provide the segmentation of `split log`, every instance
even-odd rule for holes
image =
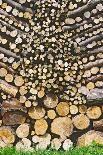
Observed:
[[[102,119],[98,121],[93,121],[93,125],[94,129],[99,131],[103,131],[103,119]]]
[[[44,117],[45,116],[45,112],[44,108],[40,107],[31,107],[29,110],[28,115],[33,119],[40,119]]]
[[[29,125],[27,123],[23,123],[25,124],[21,124],[16,130],[16,133],[19,138],[24,138],[28,136],[29,134]]]
[[[57,105],[56,109],[57,113],[61,116],[66,116],[69,112],[69,103],[65,102],[61,102]]]
[[[101,108],[97,106],[91,106],[93,107],[89,107],[87,110],[87,116],[91,119],[98,119],[102,114]]]
[[[51,124],[51,132],[60,136],[61,137],[68,137],[72,134],[73,130],[73,125],[71,119],[67,117],[57,117],[59,118],[55,118]]]
[[[74,126],[78,129],[83,130],[89,127],[90,123],[90,122],[89,118],[85,115],[84,114],[80,114],[78,115],[73,118],[73,122]]]
[[[46,132],[48,128],[48,125],[45,119],[39,119],[41,120],[36,120],[34,127],[35,131],[36,134],[39,135],[44,135]]]
[[[0,89],[9,94],[13,96],[14,97],[15,97],[18,91],[18,89],[14,86],[13,86],[2,80],[0,80]]]

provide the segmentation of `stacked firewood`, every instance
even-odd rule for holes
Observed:
[[[91,130],[96,130],[103,131],[103,83],[103,26],[102,28],[103,20],[103,0],[77,0],[73,1],[63,0],[62,1],[50,0],[0,0],[0,111],[0,147],[15,145],[17,149],[27,149],[32,150],[33,148],[40,149],[44,149],[50,147],[57,149],[62,148],[65,150],[69,149],[75,143],[82,145],[81,142],[85,143],[82,138],[78,140],[78,137],[86,133]],[[101,133],[93,131],[89,133],[93,139],[92,133],[96,139],[101,139],[103,142],[103,136],[100,137]]]

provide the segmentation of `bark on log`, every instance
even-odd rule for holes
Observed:
[[[98,121],[93,121],[93,124],[94,130],[103,131],[103,119],[102,119]]]
[[[9,94],[13,96],[14,97],[15,97],[18,91],[18,89],[14,86],[13,86],[2,80],[0,80],[0,89]]]

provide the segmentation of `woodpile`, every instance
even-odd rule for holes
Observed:
[[[60,1],[52,0],[0,0],[0,147],[15,145],[17,149],[33,150],[33,148],[40,149],[46,149],[50,147],[57,149],[57,150],[61,148],[67,151],[76,141],[79,146],[89,144],[93,139],[100,143],[103,143],[102,129],[103,127],[103,29],[102,25],[103,21],[103,7],[102,0],[82,0],[68,1],[64,0]],[[73,137],[77,135],[77,139]]]

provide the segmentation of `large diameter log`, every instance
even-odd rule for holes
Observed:
[[[103,144],[103,132],[101,132],[92,130],[90,131],[78,138],[77,144],[79,147],[89,145],[94,141],[99,144]]]
[[[69,104],[66,102],[61,102],[57,105],[56,109],[57,113],[61,116],[66,116],[69,112]]]
[[[23,123],[25,124],[21,124],[16,130],[16,133],[19,138],[24,138],[28,136],[29,134],[29,125],[27,123]]]
[[[91,106],[93,107],[89,107],[87,110],[87,116],[91,119],[98,119],[102,114],[101,108],[97,106]]]
[[[58,135],[62,137],[68,137],[72,134],[73,130],[73,126],[72,121],[70,118],[66,117],[57,117],[59,118],[55,118],[51,124],[51,132]]]
[[[44,108],[40,107],[31,107],[29,110],[28,115],[33,119],[40,119],[44,117],[45,116],[45,112]]]
[[[38,121],[37,119],[34,126],[35,132],[37,135],[44,135],[46,132],[48,128],[48,125],[46,120],[44,119],[39,119]]]
[[[14,97],[15,97],[18,91],[18,89],[16,87],[9,84],[3,80],[0,79],[0,89],[9,94],[13,96]]]
[[[102,119],[98,121],[93,121],[93,126],[95,130],[103,131],[103,119]]]
[[[55,108],[57,106],[58,102],[58,97],[56,95],[52,94],[50,94],[46,95],[46,97],[44,99],[44,105],[48,108]]]
[[[14,143],[15,139],[15,136],[13,131],[10,127],[6,126],[2,126],[1,128],[0,126],[0,147],[8,146],[10,144]],[[2,146],[2,144],[3,144],[3,145]]]
[[[23,124],[25,122],[26,118],[23,114],[24,113],[18,112],[7,112],[3,115],[3,119],[2,120],[4,125],[9,125],[10,126],[14,125]]]
[[[80,114],[78,115],[73,118],[73,122],[74,126],[78,129],[83,130],[89,127],[90,123],[90,122],[89,118],[85,115],[84,114]]]

